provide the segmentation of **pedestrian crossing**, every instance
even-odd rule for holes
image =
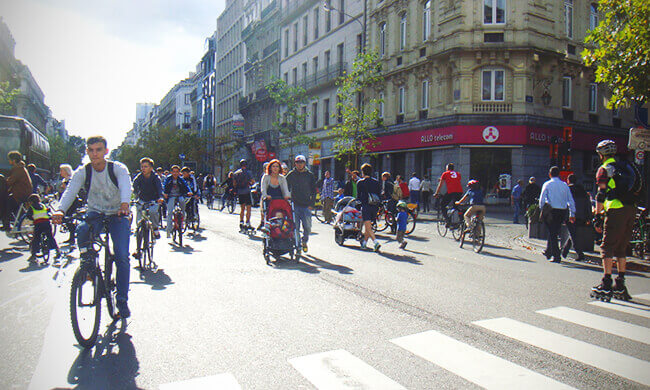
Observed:
[[[456,376],[485,389],[573,389],[570,385],[488,352],[435,330],[428,331],[394,338],[387,341],[406,351]],[[491,332],[601,370],[644,386],[650,386],[650,362],[517,320],[503,317],[474,321],[473,325]],[[346,350],[339,349],[290,358],[286,361],[305,379],[319,390],[340,389],[406,389],[405,386]],[[650,328],[593,313],[562,306],[535,311],[542,318],[552,318],[566,325],[585,327],[646,345],[650,345]],[[234,375],[226,373],[218,375],[161,385],[160,390],[195,389],[242,389]],[[612,302],[589,302],[592,306],[635,316],[635,320],[649,318],[650,305],[612,300]],[[650,300],[650,294],[641,294],[633,298]],[[437,388],[435,382],[426,388]]]

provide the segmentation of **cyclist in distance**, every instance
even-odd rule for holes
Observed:
[[[445,182],[447,192],[442,198],[439,206],[443,211],[445,219],[448,218],[446,206],[451,202],[458,201],[463,196],[462,191],[461,176],[458,172],[454,170],[454,163],[449,163],[446,167],[446,171],[441,174],[434,196],[437,197],[440,195],[440,191],[443,181]]]
[[[163,186],[163,196],[167,201],[167,209],[166,228],[167,238],[171,237],[173,209],[176,201],[180,202],[181,209],[184,210],[187,202],[186,197],[191,197],[192,193],[184,179],[180,175],[180,168],[177,164],[171,167],[171,174],[166,179]]]
[[[216,184],[216,180],[214,176],[212,174],[208,174],[204,179],[203,185],[203,189],[206,195],[206,197],[208,193],[213,195]]]
[[[158,202],[148,208],[151,215],[155,238],[159,240],[160,236],[158,223],[159,217],[158,213],[159,209],[158,204],[163,203],[163,193],[162,184],[159,178],[153,171],[154,162],[151,158],[145,157],[140,160],[141,173],[136,176],[133,182],[133,188],[135,196],[139,201],[144,203],[151,202]],[[138,204],[137,209],[136,226],[142,217],[142,206]]]
[[[240,162],[240,169],[233,174],[233,185],[237,193],[241,210],[240,211],[240,230],[249,229],[251,228],[250,220],[251,216],[252,197],[251,196],[251,186],[253,183],[252,173],[247,168],[247,161],[243,158]],[[246,221],[244,224],[244,215],[246,217]]]
[[[59,208],[53,215],[54,224],[60,224],[65,213],[75,200],[79,191],[85,187],[87,191],[87,218],[76,229],[77,241],[82,261],[94,261],[96,254],[90,241],[91,229],[96,233],[100,232],[102,219],[98,217],[102,214],[109,217],[110,222],[108,227],[113,243],[113,248],[117,273],[117,301],[116,305],[122,318],[127,318],[131,315],[127,304],[128,296],[130,269],[129,261],[130,209],[129,204],[131,197],[132,185],[128,168],[121,163],[105,160],[108,153],[106,138],[100,136],[92,136],[87,139],[86,143],[87,147],[86,151],[91,163],[79,167],[74,173],[60,200]]]
[[[225,187],[225,190],[222,196],[221,211],[226,207],[226,201],[230,199],[233,195],[234,184],[233,183],[233,175],[234,175],[232,171],[231,170],[228,174],[227,178],[218,186],[222,188]]]
[[[470,206],[464,214],[465,228],[462,233],[463,235],[469,231],[472,217],[476,214],[480,219],[486,214],[486,208],[484,204],[484,194],[480,187],[479,181],[471,179],[467,184],[468,190],[462,198],[454,203],[457,205],[463,204],[467,199]]]
[[[181,169],[182,177],[188,186],[190,191],[193,195],[188,199],[186,206],[186,213],[188,218],[192,218],[194,215],[194,205],[198,200],[200,191],[195,177],[192,174],[188,167],[184,167]]]

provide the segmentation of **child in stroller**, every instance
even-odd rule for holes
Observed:
[[[335,241],[338,245],[343,246],[345,239],[350,238],[361,240],[361,231],[362,215],[359,209],[361,202],[350,195],[339,200],[335,206],[335,210],[337,214],[335,220],[333,227],[335,232]]]
[[[301,255],[300,239],[299,234],[295,229],[293,209],[292,205],[289,200],[281,199],[272,199],[264,202],[264,217],[262,230],[263,234],[263,255],[267,264],[270,264],[272,255],[277,261],[284,254],[289,253],[290,259],[299,262]]]

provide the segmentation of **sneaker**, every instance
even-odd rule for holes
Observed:
[[[119,313],[119,316],[124,319],[129,318],[131,314],[128,305],[126,301],[118,301],[116,305]]]
[[[361,241],[360,244],[360,248],[364,250],[367,249],[366,243],[365,241]]]
[[[307,243],[303,243],[302,246],[302,251],[303,253],[307,253],[308,252],[308,248]]]
[[[400,249],[404,249],[406,247],[407,243],[408,242],[404,241],[400,244],[399,248],[400,246]]]
[[[579,254],[577,258],[576,257],[575,261],[582,262],[586,261],[586,259],[584,255],[585,254]]]
[[[378,242],[375,242],[374,247],[374,252],[379,252],[379,250],[381,246]]]

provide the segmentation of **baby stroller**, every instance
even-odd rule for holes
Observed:
[[[338,245],[343,246],[345,239],[350,238],[356,239],[360,241],[362,237],[361,232],[362,215],[358,208],[360,205],[360,201],[352,197],[348,196],[339,200],[335,206],[336,215],[334,224],[333,226],[335,234],[335,241]]]
[[[282,199],[275,199],[265,202],[264,218],[262,232],[263,230],[263,255],[267,265],[270,265],[272,255],[278,261],[284,254],[289,253],[291,261],[299,262],[301,255],[300,237],[299,233],[295,227],[293,209],[292,205],[289,201]]]

